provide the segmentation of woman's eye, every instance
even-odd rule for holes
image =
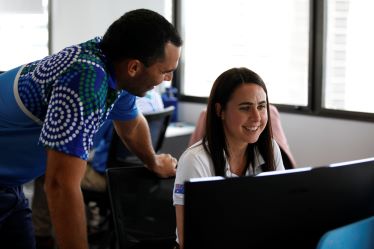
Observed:
[[[260,110],[266,109],[266,105],[259,105],[258,108]]]

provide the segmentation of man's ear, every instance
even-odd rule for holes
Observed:
[[[128,72],[129,76],[134,77],[141,69],[141,62],[139,60],[133,59],[134,60],[129,60],[127,68],[128,68]]]

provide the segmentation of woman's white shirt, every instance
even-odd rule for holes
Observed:
[[[192,178],[198,178],[215,176],[213,163],[209,155],[205,150],[203,146],[202,141],[200,140],[185,151],[179,159],[173,193],[173,205],[184,205],[184,182],[189,180]],[[273,144],[274,155],[274,159],[277,171],[280,170],[284,170],[284,167],[279,146],[274,140],[272,140]],[[264,160],[258,151],[256,149],[255,166],[255,173],[256,175],[262,172],[261,165],[264,164]],[[226,159],[226,169],[225,171],[226,177],[238,177],[230,171],[230,167]],[[253,173],[251,168],[249,168],[246,173],[246,175],[252,175]]]

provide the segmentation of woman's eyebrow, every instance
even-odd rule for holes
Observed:
[[[248,105],[254,105],[255,103],[247,101],[243,102],[242,102],[238,104],[239,106]],[[259,105],[266,104],[266,100],[264,100],[257,103]]]

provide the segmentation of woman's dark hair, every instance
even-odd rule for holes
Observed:
[[[221,105],[223,111],[226,107],[228,102],[236,89],[243,84],[253,83],[262,87],[266,94],[266,98],[268,118],[267,125],[256,143],[248,145],[246,152],[246,171],[251,164],[254,168],[256,146],[265,161],[265,164],[262,168],[263,171],[270,171],[275,170],[274,153],[272,143],[272,135],[270,117],[269,104],[267,90],[265,84],[259,75],[252,71],[246,68],[233,68],[226,71],[219,76],[214,83],[209,97],[207,109],[206,126],[206,133],[203,139],[203,144],[204,148],[210,156],[213,162],[216,176],[225,176],[225,166],[226,162],[224,152],[229,159],[230,155],[227,146],[226,139],[221,118],[217,115],[216,108],[216,102]],[[256,172],[253,167],[253,172]]]
[[[138,59],[146,66],[150,66],[156,61],[164,58],[165,43],[170,42],[179,48],[182,44],[182,40],[174,26],[170,23],[161,15],[153,11],[145,9],[138,9],[126,13],[117,20],[109,27],[104,36],[100,46],[104,53],[110,61],[119,61],[125,59]]]

